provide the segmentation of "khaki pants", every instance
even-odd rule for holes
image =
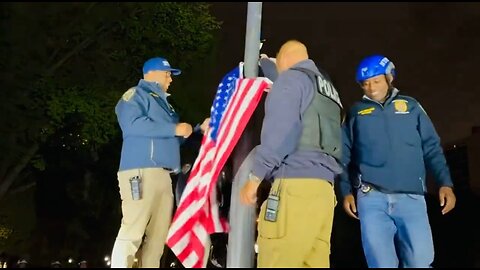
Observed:
[[[291,179],[281,180],[275,179],[270,193],[277,191],[280,183],[280,198],[276,223],[264,220],[267,200],[262,204],[259,218],[258,229],[259,234],[257,242],[258,246],[258,268],[275,267],[295,268],[306,267],[317,268],[321,267],[326,268],[330,267],[329,259],[330,253],[330,243],[334,211],[336,200],[332,184],[327,181],[319,179]]]
[[[114,245],[112,253],[111,268],[131,268],[134,262],[135,254],[142,243],[142,240],[145,234],[145,239],[143,242],[140,261],[141,267],[150,268],[158,268],[159,266],[172,216],[173,201],[172,182],[168,171],[161,168],[148,168],[144,169],[137,169],[122,171],[118,173],[118,177],[120,192],[122,203],[122,219],[121,226]],[[142,181],[142,200],[132,200],[129,178],[140,174]]]

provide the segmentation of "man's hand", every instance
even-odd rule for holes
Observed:
[[[440,205],[442,208],[442,215],[444,215],[451,211],[455,206],[456,201],[456,197],[451,187],[444,186],[439,189],[439,195]]]
[[[265,88],[264,92],[268,92],[267,93],[271,90],[272,86],[272,84],[270,84]]]
[[[248,205],[255,205],[257,198],[257,190],[260,184],[260,181],[250,180],[248,180],[243,187],[240,192],[240,199],[243,204]]]
[[[180,123],[176,125],[176,131],[175,131],[176,136],[181,136],[185,138],[187,138],[190,136],[193,131],[193,129],[191,125],[187,123]]]
[[[360,219],[358,217],[355,200],[354,196],[351,194],[348,195],[344,197],[343,205],[344,209],[348,215],[356,219]]]
[[[210,122],[210,118],[206,118],[200,126],[200,128],[203,134],[205,134],[207,131],[209,127]]]

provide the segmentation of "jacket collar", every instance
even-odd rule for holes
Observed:
[[[397,88],[393,88],[390,93],[389,96],[384,103],[384,105],[390,104],[394,98],[398,95],[399,91]],[[366,100],[381,104],[381,103],[371,99],[368,96],[364,95],[363,95],[362,99]]]
[[[144,89],[148,91],[148,92],[152,92],[157,95],[166,100],[167,97],[171,95],[169,94],[164,91],[163,90],[160,84],[156,82],[152,82],[144,80],[145,79],[140,79],[139,83],[138,84],[139,87]]]

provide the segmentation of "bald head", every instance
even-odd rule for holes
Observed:
[[[288,69],[298,63],[309,58],[306,46],[302,43],[298,41],[294,40],[290,40],[283,44],[280,49],[277,55],[276,60],[278,72],[280,73]]]

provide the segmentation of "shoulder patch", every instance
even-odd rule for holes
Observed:
[[[122,95],[122,99],[125,101],[129,101],[133,96],[135,94],[136,90],[135,88],[131,88],[129,89]]]
[[[397,100],[393,100],[395,111],[397,113],[407,113],[409,108],[408,107],[408,101],[404,99],[395,99]]]

